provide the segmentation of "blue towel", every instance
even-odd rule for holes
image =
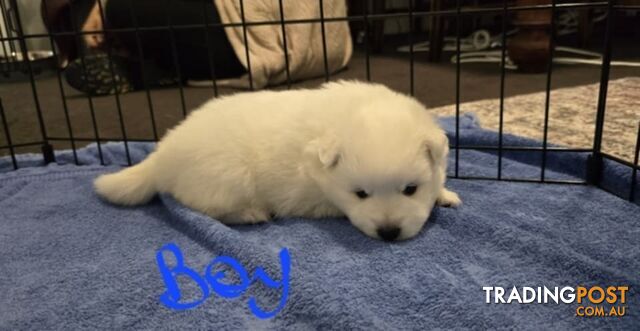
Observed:
[[[637,329],[640,324],[638,289],[640,285],[640,207],[601,190],[583,185],[561,185],[449,179],[449,187],[460,194],[465,204],[458,209],[436,208],[424,230],[412,240],[390,244],[366,237],[344,219],[280,219],[268,224],[248,226],[226,226],[180,205],[169,196],[161,196],[146,205],[132,208],[117,207],[101,201],[92,191],[92,180],[101,173],[116,171],[125,161],[122,144],[102,144],[105,167],[100,164],[96,145],[78,151],[78,167],[69,151],[57,152],[58,163],[42,167],[40,156],[20,155],[20,170],[0,173],[0,329],[259,329],[408,329],[469,328],[577,329],[592,328]],[[284,308],[272,319],[257,319],[247,304],[252,297],[265,309],[276,307],[282,292],[256,282],[239,298],[229,299],[213,294],[195,309],[175,311],[160,303],[160,296],[167,291],[156,261],[158,249],[169,243],[175,243],[184,255],[184,264],[201,274],[213,259],[221,255],[235,258],[249,273],[260,267],[276,279],[282,270],[278,254],[286,246],[291,258],[289,294]],[[628,285],[626,317],[576,318],[577,304],[486,304],[483,286],[579,287]],[[497,154],[462,150],[458,164],[461,176],[496,176]],[[585,170],[573,167],[587,157],[580,153],[549,153],[547,178],[581,179]],[[504,153],[503,176],[539,178],[540,154]],[[479,128],[471,115],[461,118],[461,144],[496,145],[496,134]],[[605,178],[615,188],[626,189],[628,169],[607,164]],[[152,144],[130,143],[133,162],[141,161],[153,148]],[[184,300],[198,299],[200,293],[192,281],[182,279]],[[539,142],[505,135],[504,145],[539,146]],[[9,158],[0,159],[0,170],[12,168]],[[448,133],[453,132],[453,119],[443,120]],[[452,152],[450,173],[456,161]]]

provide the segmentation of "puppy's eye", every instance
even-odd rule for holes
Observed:
[[[356,196],[360,199],[365,199],[369,197],[369,194],[363,190],[359,190],[354,192]]]
[[[408,196],[412,196],[417,190],[417,185],[407,185],[402,192],[404,195]]]

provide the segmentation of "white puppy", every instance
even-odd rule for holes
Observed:
[[[116,173],[100,176],[95,182],[95,189],[102,197],[115,204],[132,205],[148,202],[157,192],[171,193],[181,203],[228,224],[267,222],[272,216],[331,217],[347,215],[353,225],[369,236],[386,240],[401,240],[415,236],[422,228],[436,202],[441,205],[458,206],[461,202],[457,195],[444,187],[448,149],[448,139],[425,108],[414,99],[392,91],[382,85],[344,81],[326,84],[317,90],[268,91],[239,94],[210,101],[194,112],[160,141],[155,152],[139,164]]]

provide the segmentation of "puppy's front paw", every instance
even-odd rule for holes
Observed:
[[[445,188],[444,187],[440,195],[437,199],[437,203],[439,206],[448,207],[456,207],[461,206],[462,202],[457,193],[450,191]]]
[[[271,219],[271,215],[264,210],[256,208],[252,208],[244,211],[240,216],[243,221],[248,224],[255,224],[267,222]]]

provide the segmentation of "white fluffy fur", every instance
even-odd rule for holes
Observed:
[[[146,202],[159,192],[169,193],[184,204],[228,224],[267,222],[273,215],[317,218],[346,215],[355,227],[376,239],[380,228],[397,228],[401,231],[396,240],[414,237],[424,225],[435,203],[455,206],[461,203],[456,194],[444,188],[449,140],[420,102],[377,84],[344,81],[324,85],[317,90],[268,91],[239,94],[210,101],[199,108],[160,141],[155,152],[141,163],[114,174],[101,175],[95,182],[95,190],[110,202],[125,205],[134,205]],[[406,185],[418,185],[417,192],[410,197],[401,193]],[[353,192],[365,190],[369,196],[362,200]]]

